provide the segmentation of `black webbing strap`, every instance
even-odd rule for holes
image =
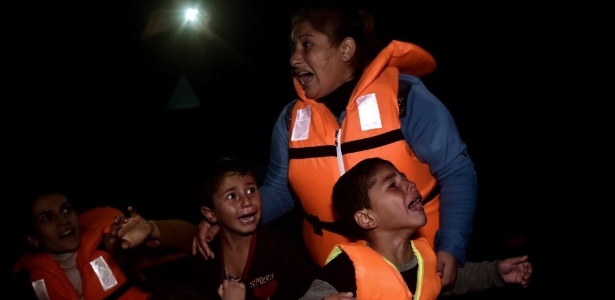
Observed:
[[[108,296],[103,299],[107,300],[114,300],[118,299],[128,291],[128,290],[134,286],[127,281],[125,283],[116,290],[113,292]]]
[[[326,222],[320,221],[317,216],[311,215],[306,213],[304,216],[307,221],[312,225],[314,234],[322,236],[324,230],[338,234],[343,235],[347,235],[345,227],[338,223],[334,222]]]

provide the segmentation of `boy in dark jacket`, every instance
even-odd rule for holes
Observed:
[[[315,276],[315,267],[298,241],[285,233],[261,224],[261,200],[256,178],[248,162],[233,158],[224,158],[217,161],[204,171],[207,176],[199,190],[202,201],[201,211],[207,221],[220,226],[220,234],[211,243],[215,258],[206,260],[200,255],[174,261],[151,270],[145,281],[151,284],[173,288],[180,286],[184,290],[188,290],[207,299],[229,299],[226,294],[226,287],[245,287],[245,299],[298,299],[309,287]],[[162,235],[161,242],[165,239]]]
[[[356,242],[337,245],[331,253],[319,279],[315,281],[301,300],[322,299],[327,296],[352,299],[412,299],[416,300],[435,299],[441,294],[457,294],[482,291],[495,286],[502,286],[506,283],[513,283],[527,286],[531,277],[532,265],[527,260],[527,256],[510,258],[500,261],[476,263],[468,262],[459,270],[459,274],[452,290],[441,290],[440,275],[436,269],[436,255],[432,245],[423,238],[414,236],[417,230],[426,224],[427,220],[423,207],[423,197],[418,191],[415,183],[407,179],[390,161],[379,158],[369,158],[360,162],[339,178],[333,189],[333,206],[337,222],[346,229],[346,234]]]

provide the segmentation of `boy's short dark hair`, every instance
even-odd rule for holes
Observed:
[[[198,189],[199,202],[204,206],[212,208],[214,207],[213,196],[224,178],[229,175],[237,174],[243,176],[250,175],[254,175],[253,167],[251,163],[248,161],[239,157],[233,156],[224,156],[210,162],[206,168],[203,179]]]
[[[354,213],[364,208],[371,208],[371,204],[368,191],[374,184],[374,176],[376,168],[382,164],[393,166],[391,162],[378,157],[374,157],[365,159],[358,163],[339,178],[333,187],[332,202],[335,217],[335,221],[346,229],[348,237],[352,239],[359,239],[364,238],[364,229],[357,224],[354,218]]]

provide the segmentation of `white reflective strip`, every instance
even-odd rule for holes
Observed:
[[[104,291],[106,291],[111,288],[117,285],[118,283],[112,271],[102,256],[101,256],[90,262],[90,263],[100,282],[102,286]]]
[[[307,140],[309,137],[309,131],[311,119],[311,108],[309,105],[308,107],[301,109],[297,111],[297,117],[294,124],[291,136],[291,141]]]
[[[358,106],[359,114],[361,129],[362,131],[374,129],[382,128],[382,124],[380,116],[379,109],[375,93],[371,93],[373,94],[364,95],[357,98],[356,102]]]
[[[38,299],[41,300],[48,300],[50,299],[47,292],[45,282],[44,284],[44,279],[39,279],[41,280],[33,281],[32,284],[33,288]]]
[[[345,167],[343,159],[343,155],[341,149],[341,129],[336,130],[336,154],[338,165],[338,166],[340,172],[340,176],[344,175],[345,173]]]

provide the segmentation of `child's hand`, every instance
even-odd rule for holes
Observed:
[[[517,283],[524,287],[528,286],[532,273],[533,266],[528,260],[527,262],[528,257],[526,254],[525,256],[509,258],[500,261],[498,265],[500,273],[505,283]]]
[[[218,294],[222,300],[245,300],[245,293],[246,295],[245,285],[241,282],[225,279],[219,287],[218,290]]]

